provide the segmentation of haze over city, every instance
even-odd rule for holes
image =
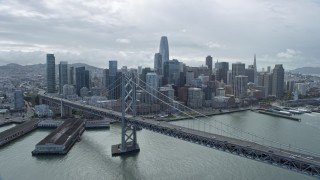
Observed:
[[[317,35],[320,29],[319,23],[315,23],[315,17],[320,17],[320,4],[316,1],[275,1],[248,0],[244,2],[236,0],[232,1],[202,1],[190,0],[181,2],[163,1],[143,1],[84,1],[80,2],[70,1],[21,1],[14,0],[10,1],[0,1],[0,65],[11,63],[16,63],[24,65],[29,64],[45,63],[43,58],[46,53],[54,53],[58,59],[65,60],[70,63],[83,62],[102,68],[106,67],[108,59],[117,59],[120,66],[136,67],[138,63],[143,66],[152,66],[154,54],[158,50],[159,36],[167,35],[170,46],[170,59],[176,59],[192,66],[201,66],[206,55],[212,55],[214,62],[218,59],[232,63],[240,61],[247,64],[252,63],[253,55],[257,53],[258,70],[271,64],[279,63],[284,64],[287,70],[305,66],[320,66],[318,46],[319,48],[320,36]]]

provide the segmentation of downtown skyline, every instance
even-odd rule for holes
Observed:
[[[318,59],[319,55],[317,48],[319,44],[319,38],[317,34],[320,25],[309,20],[319,15],[319,4],[313,1],[296,2],[286,1],[273,1],[265,2],[257,0],[249,0],[244,3],[237,1],[230,2],[214,1],[200,1],[194,6],[195,1],[186,1],[183,5],[174,3],[163,3],[159,1],[146,2],[142,1],[135,2],[125,1],[120,2],[108,1],[103,3],[95,1],[90,2],[76,3],[68,1],[32,2],[13,1],[0,3],[1,40],[0,45],[0,65],[15,63],[24,65],[43,63],[43,56],[48,53],[54,53],[57,58],[70,63],[79,62],[85,62],[98,67],[106,67],[108,59],[118,59],[120,67],[124,65],[135,68],[138,64],[146,67],[152,67],[154,54],[158,50],[159,36],[167,36],[170,46],[170,59],[176,59],[192,66],[199,66],[204,65],[203,61],[207,55],[211,55],[214,61],[242,62],[251,65],[254,54],[257,54],[258,70],[271,64],[282,63],[289,69],[305,66],[320,66]],[[183,6],[185,12],[177,11]],[[141,8],[146,11],[140,12],[136,10]]]

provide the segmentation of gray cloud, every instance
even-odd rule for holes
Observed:
[[[21,1],[17,0],[5,1],[0,1],[0,65],[12,62],[22,64],[45,63],[45,53],[55,53],[57,61],[66,60],[71,63],[78,62],[84,62],[101,67],[106,67],[109,59],[119,59],[119,65],[134,67],[138,65],[153,66],[153,56],[159,47],[160,36],[167,35],[169,40],[170,58],[175,58],[192,65],[203,65],[205,57],[210,54],[216,59],[232,62],[242,61],[248,64],[253,62],[253,53],[257,54],[259,67],[272,66],[276,63],[283,63],[286,70],[306,65],[320,66],[319,36],[320,24],[315,22],[315,18],[320,16],[320,4],[315,1],[272,0],[268,1],[258,0],[234,0],[230,1],[216,0],[185,0],[184,3],[166,0],[133,0],[97,0],[87,1],[57,0],[45,1],[31,0]]]

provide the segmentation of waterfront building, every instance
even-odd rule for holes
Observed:
[[[47,69],[46,67],[47,73],[47,93],[55,93],[56,91],[56,81],[55,76],[56,78],[55,69],[55,58],[54,54],[47,54]]]

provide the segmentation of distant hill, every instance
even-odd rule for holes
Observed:
[[[301,67],[303,68],[299,68],[292,70],[291,71],[291,72],[305,74],[316,74],[320,75],[320,67]]]
[[[46,72],[46,64],[42,64],[26,65],[25,66],[13,63],[8,64],[3,66],[0,66],[0,75],[6,75],[11,74],[9,75],[24,74],[35,74],[42,75],[44,76]],[[76,63],[74,64],[68,64],[68,67],[73,67],[77,68],[78,67],[85,66],[86,69],[93,73],[101,74],[102,76],[103,69],[92,66],[86,64],[80,63]],[[56,72],[58,75],[58,65],[56,65]]]

